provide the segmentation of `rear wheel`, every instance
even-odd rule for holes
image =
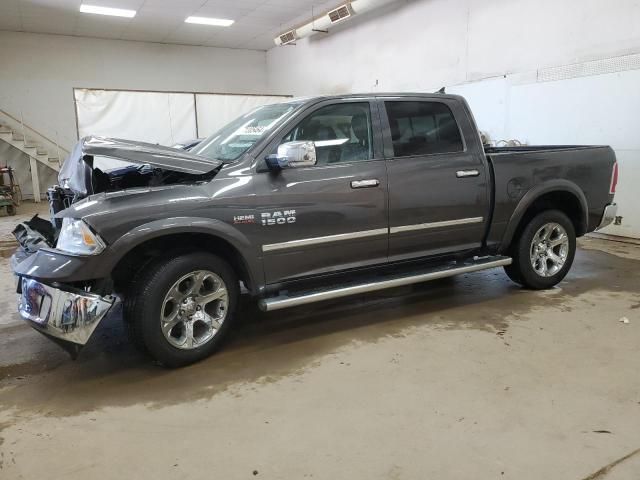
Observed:
[[[532,289],[545,289],[553,287],[565,277],[571,266],[575,255],[576,245],[575,229],[571,221],[563,212],[556,210],[548,210],[540,213],[530,220],[514,243],[511,251],[513,263],[505,268],[507,275],[515,282]]]
[[[142,274],[134,284],[125,311],[134,342],[139,347],[143,347],[155,358],[168,367],[179,367],[198,361],[210,355],[218,348],[232,324],[239,294],[239,282],[232,268],[222,259],[204,252],[177,255],[173,259],[155,262],[146,266],[147,271]]]

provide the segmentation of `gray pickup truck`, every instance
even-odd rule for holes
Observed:
[[[512,280],[531,289],[551,288],[564,278],[573,262],[577,237],[609,224],[617,212],[613,201],[618,170],[614,152],[608,146],[548,146],[505,148],[484,147],[467,102],[459,96],[440,94],[374,94],[308,98],[260,107],[230,123],[189,152],[142,143],[95,137],[82,138],[62,167],[58,186],[48,189],[52,221],[36,218],[17,227],[15,233],[22,246],[11,260],[18,282],[19,312],[31,325],[76,355],[117,300],[123,301],[123,316],[133,343],[169,367],[185,365],[212,354],[232,327],[242,285],[265,311],[269,311],[501,266]],[[119,159],[125,166],[115,169],[100,167],[108,159]]]

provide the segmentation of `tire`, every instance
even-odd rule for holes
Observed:
[[[562,212],[557,210],[546,210],[534,216],[524,228],[518,238],[514,240],[511,250],[513,261],[511,265],[505,267],[505,271],[511,280],[527,288],[538,290],[551,288],[563,280],[571,267],[574,259],[576,248],[576,235],[572,221]]]
[[[16,209],[13,205],[10,205],[6,206],[7,215],[12,216],[16,215]]]
[[[156,261],[152,258],[148,258],[140,263],[127,284],[123,291],[127,293],[124,297],[123,308],[123,314],[122,316],[125,329],[129,340],[138,351],[143,354],[150,355],[145,344],[138,322],[134,321],[135,315],[133,311],[136,304],[134,295],[129,292],[138,291],[140,285],[144,285],[145,277],[149,270],[149,266]]]
[[[509,279],[515,283],[522,285],[523,283],[520,273],[518,269],[515,264],[515,260],[512,264],[504,267],[505,272],[509,278]]]
[[[193,252],[155,261],[145,266],[132,283],[132,288],[125,300],[124,315],[130,338],[138,349],[145,351],[162,364],[172,368],[184,366],[198,361],[211,355],[221,344],[233,323],[239,295],[239,279],[228,263],[216,256],[205,252]]]

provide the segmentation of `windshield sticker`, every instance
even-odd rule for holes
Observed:
[[[231,148],[248,148],[254,144],[250,142],[239,142],[241,143],[235,142],[237,143],[232,143],[228,144],[228,147]]]
[[[263,126],[245,126],[239,133],[239,134],[252,135],[260,135],[265,132],[266,128]]]

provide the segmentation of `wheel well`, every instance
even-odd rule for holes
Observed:
[[[585,217],[585,213],[579,200],[574,194],[566,191],[556,191],[544,194],[539,197],[529,206],[519,222],[512,239],[518,238],[520,234],[532,218],[541,212],[547,210],[559,210],[566,214],[573,224],[577,237],[583,236],[586,232]]]
[[[170,234],[149,240],[135,247],[120,260],[112,271],[112,276],[115,291],[122,292],[136,273],[148,263],[158,257],[172,255],[197,250],[206,251],[218,255],[230,264],[240,279],[248,289],[251,289],[251,278],[247,264],[238,250],[227,241],[215,236],[201,233],[182,233],[178,234]]]

